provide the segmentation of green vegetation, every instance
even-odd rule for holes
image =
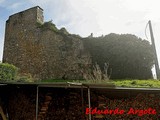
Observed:
[[[79,35],[71,34],[66,30],[67,29],[63,27],[60,29],[58,29],[54,23],[51,21],[53,20],[46,22],[43,23],[43,24],[39,22],[36,23],[37,28],[40,28],[42,31],[49,30],[56,32],[56,33],[61,35],[66,39],[67,37],[67,39],[72,36],[73,37],[77,38],[81,38]]]
[[[39,82],[52,82],[50,83],[59,82],[73,82],[75,80],[63,80],[53,79],[50,79],[46,80],[42,80]],[[78,82],[78,80],[75,81]],[[82,79],[82,81],[83,81],[83,80]]]
[[[44,24],[37,22],[36,25],[38,28],[42,28],[40,29],[44,31],[46,30],[50,30],[53,31],[57,33],[59,33],[63,35],[69,35],[69,32],[63,27],[59,30],[53,22],[52,24],[52,20],[50,21],[44,23]]]
[[[113,83],[118,87],[131,87],[146,88],[160,88],[160,81],[158,80],[115,80],[111,82]]]
[[[160,88],[160,81],[158,80],[111,80],[107,81],[98,81],[95,83],[99,84],[105,84],[103,85],[111,84],[115,85],[117,87],[128,87],[143,88]],[[89,80],[43,80],[40,82],[53,82],[51,83],[58,82],[65,82],[63,83],[68,82],[82,83],[86,83],[91,84],[95,82],[93,82]]]
[[[18,68],[15,66],[11,64],[5,63],[0,63],[0,81],[3,82],[33,82],[33,78],[32,78],[31,74],[30,74],[22,73],[24,74],[20,73],[19,74]]]
[[[38,82],[44,83],[48,83],[65,82],[63,83],[70,82],[78,83],[95,84],[95,83],[98,84],[111,85],[115,85],[117,87],[127,87],[144,88],[160,88],[160,81],[158,80],[103,80],[105,79],[97,80],[64,80],[54,79],[51,79],[47,80],[42,80]],[[6,63],[0,63],[0,81],[5,82],[13,82],[11,81],[20,82],[33,82],[33,79],[31,75],[29,74],[18,74],[18,68],[13,65]]]
[[[69,35],[69,33],[64,27],[60,29],[59,32],[60,32],[66,35]]]
[[[104,63],[109,63],[109,70],[113,71],[112,72],[111,75],[111,79],[152,79],[152,74],[151,69],[154,63],[154,57],[152,48],[149,42],[145,40],[143,40],[135,36],[136,35],[124,34],[120,35],[112,33],[103,37],[92,37],[84,38],[83,42],[84,42],[85,47],[90,53],[92,58],[92,62],[99,64],[102,70],[104,66]]]
[[[25,73],[21,74],[23,73],[19,73],[16,77],[16,82],[34,82],[34,78],[33,80],[32,75],[28,73],[29,74]]]
[[[96,83],[105,83],[109,81],[110,76],[108,74],[108,69],[109,65],[106,63],[105,62],[104,67],[103,71],[97,63],[96,62],[94,66],[93,64],[93,66],[90,70],[86,70],[86,72],[83,72],[83,78],[87,81],[85,82]]]
[[[0,63],[0,81],[11,81],[15,80],[17,75],[18,69],[18,68],[13,65],[6,63]]]
[[[37,21],[36,24],[36,25],[39,29],[43,24],[42,23]]]
[[[58,32],[59,31],[55,25],[55,24],[52,23],[52,21],[47,21],[49,22],[46,22],[43,24],[37,22],[37,27],[42,29],[43,30],[50,30],[56,32]]]

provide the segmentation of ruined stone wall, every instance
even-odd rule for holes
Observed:
[[[37,6],[13,15],[9,17],[9,18],[6,22],[6,27],[4,47],[3,62],[11,63],[20,68],[21,73],[31,73],[33,77],[41,79],[77,79],[82,78],[81,71],[83,67],[90,63],[90,59],[88,54],[83,51],[85,51],[83,45],[81,38],[74,35],[69,34],[57,29],[51,22],[47,22],[50,24],[43,23],[43,10]]]

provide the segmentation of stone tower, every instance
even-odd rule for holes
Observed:
[[[67,78],[76,79],[72,75],[80,76],[82,75],[75,75],[80,73],[80,66],[84,66],[84,64],[89,64],[88,56],[84,51],[83,43],[81,38],[76,36],[77,35],[72,35],[66,32],[64,28],[59,30],[50,22],[43,22],[43,10],[38,6],[34,7],[10,16],[6,22],[5,39],[4,44],[3,61],[8,63],[13,64],[19,68],[20,68],[21,73],[30,73],[33,77],[41,79],[51,79],[49,78],[56,79],[60,79],[67,76]]]
[[[31,57],[32,56],[27,56],[26,52],[32,52],[26,47],[31,47],[33,44],[33,42],[37,41],[37,36],[35,33],[36,28],[36,24],[39,23],[43,24],[43,9],[42,9],[38,6],[31,8],[21,12],[11,15],[7,21],[6,22],[5,36],[4,47],[3,58],[3,62],[7,62],[8,63],[13,64],[18,67],[24,72],[27,73],[32,70],[24,70],[23,68],[27,66],[28,65],[27,57]],[[32,67],[29,68],[32,69]],[[28,59],[29,61],[29,58]]]
[[[43,9],[42,9],[38,6],[31,8],[21,12],[15,14],[10,16],[8,20],[6,22],[5,36],[4,49],[3,58],[3,62],[7,62],[12,63],[13,57],[17,56],[18,52],[19,51],[20,51],[19,47],[18,40],[23,39],[27,40],[31,36],[27,36],[30,30],[31,30],[31,32],[35,29],[37,22],[38,22],[43,24]],[[24,36],[23,37],[23,38],[20,37]]]

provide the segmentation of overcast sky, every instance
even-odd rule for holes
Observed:
[[[145,36],[145,28],[148,20],[151,20],[154,34],[155,41],[157,49],[159,61],[160,61],[160,33],[159,35],[160,29],[160,13],[159,0],[22,0],[0,0],[0,60],[2,59],[5,27],[5,22],[9,16],[13,14],[37,5],[44,9],[44,13],[45,21],[52,20],[55,25],[59,28],[64,27],[72,34],[78,34],[83,37],[89,36],[92,32],[94,36],[108,35],[107,34],[111,33],[124,34],[128,33],[133,34],[143,39],[147,39]],[[150,39],[149,28],[146,28],[146,33],[148,37],[148,42]]]

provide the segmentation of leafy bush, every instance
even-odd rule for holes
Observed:
[[[96,63],[97,64],[93,65],[93,69],[92,67],[91,71],[84,72],[83,75],[84,79],[90,82],[97,83],[102,83],[109,80],[110,76],[109,74],[108,76],[108,72],[109,64],[105,63],[104,66],[104,70],[102,71],[99,65]]]
[[[56,25],[51,22],[53,21],[48,21],[50,22],[46,22],[42,25],[39,27],[43,30],[51,30],[55,32],[58,32],[58,30],[56,26],[54,26]]]
[[[64,27],[59,30],[59,31],[64,34],[67,35],[69,35],[69,33]]]
[[[31,74],[27,73],[19,73],[16,77],[16,81],[19,82],[33,82],[33,78]]]
[[[153,67],[154,61],[154,54],[152,47],[148,41],[144,40],[141,39],[134,35],[126,34],[122,34],[120,35],[112,33],[103,37],[92,37],[84,38],[84,40],[83,38],[84,46],[89,52],[91,56],[92,60],[93,63],[97,62],[101,69],[103,69],[104,64],[107,60],[109,63],[109,69],[111,68],[113,71],[110,79],[152,79],[152,73],[151,68]]]
[[[18,68],[11,64],[5,63],[0,63],[0,81],[10,81],[15,80],[18,70]]]

